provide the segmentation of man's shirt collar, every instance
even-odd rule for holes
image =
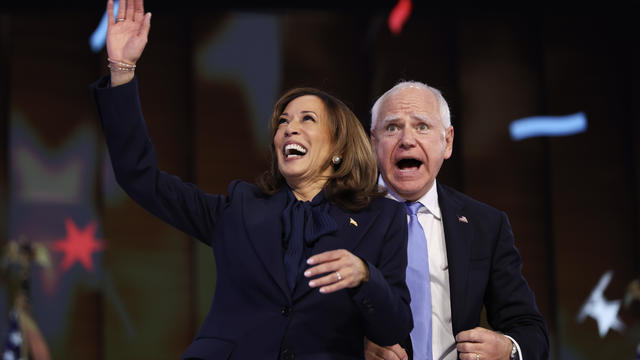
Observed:
[[[441,220],[441,213],[438,201],[437,184],[435,179],[433,184],[429,191],[418,200],[433,216],[439,220]],[[406,200],[401,197],[393,192],[389,187],[387,187],[381,175],[379,177],[378,184],[386,188],[388,193],[387,197],[400,202],[405,202]]]

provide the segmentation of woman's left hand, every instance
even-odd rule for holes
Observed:
[[[305,271],[304,275],[308,278],[327,273],[327,275],[314,279],[309,282],[309,287],[313,288],[320,287],[319,291],[322,293],[331,293],[346,288],[352,288],[357,286],[364,282],[368,281],[369,275],[368,267],[363,260],[346,250],[341,249],[323,252],[310,257],[307,262],[311,267]]]

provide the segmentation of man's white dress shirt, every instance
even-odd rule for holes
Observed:
[[[433,359],[456,360],[458,355],[455,347],[456,345],[452,327],[450,293],[448,264],[444,231],[435,180],[432,188],[418,201],[424,206],[419,211],[417,215],[426,237],[429,260],[430,283],[432,303],[432,341]],[[388,188],[387,197],[400,202],[406,201]],[[387,188],[381,176],[378,183]]]

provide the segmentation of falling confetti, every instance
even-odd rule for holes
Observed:
[[[402,28],[406,22],[411,13],[412,8],[412,4],[411,0],[399,0],[396,5],[390,13],[388,20],[388,25],[390,30],[394,35],[398,35],[402,30]]]

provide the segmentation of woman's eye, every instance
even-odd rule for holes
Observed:
[[[287,123],[287,119],[285,118],[280,118],[278,121],[278,125],[285,123]]]
[[[308,121],[306,120],[310,121],[314,121],[315,123],[315,119],[311,116],[309,115],[305,115],[303,118],[303,120]]]

